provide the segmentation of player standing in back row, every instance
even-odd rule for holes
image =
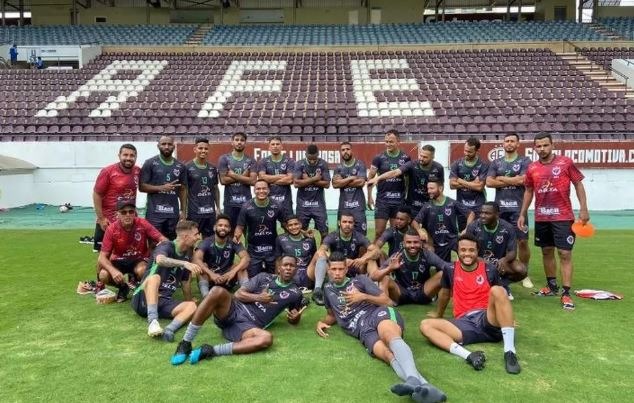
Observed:
[[[388,179],[379,183],[377,187],[376,206],[372,194],[373,184],[367,184],[368,196],[367,204],[370,209],[375,208],[375,239],[379,238],[385,229],[388,221],[394,219],[399,208],[406,196],[406,177],[402,176]],[[385,136],[386,151],[373,158],[368,177],[371,180],[377,173],[380,175],[386,172],[396,169],[410,161],[410,157],[399,149],[400,136],[397,130],[392,129],[387,132]]]
[[[367,172],[364,162],[353,157],[351,143],[347,142],[342,142],[340,146],[341,163],[335,169],[332,182],[335,189],[340,189],[339,205],[337,222],[340,220],[342,212],[349,212],[354,216],[355,224],[355,231],[363,233],[363,235],[367,235],[367,224],[365,211],[366,201],[363,190],[367,177]]]
[[[500,212],[499,217],[504,220],[513,224],[517,223],[524,193],[524,180],[526,171],[531,161],[527,156],[519,156],[517,151],[520,143],[519,136],[515,133],[509,133],[504,138],[504,146],[505,156],[493,161],[490,165],[486,180],[486,185],[496,189],[495,200],[499,207]],[[516,236],[518,244],[518,254],[519,260],[528,270],[530,257],[530,249],[528,245],[528,227],[522,230],[516,227]],[[523,286],[527,288],[532,288],[533,284],[528,276],[522,282]]]
[[[282,207],[287,214],[293,214],[293,206],[291,188],[293,181],[294,160],[286,155],[282,154],[282,142],[279,136],[270,137],[269,146],[270,155],[259,160],[257,164],[258,177],[269,184],[270,192],[269,197]]]
[[[574,186],[580,206],[579,213],[579,220],[584,224],[590,220],[587,204],[585,188],[582,182],[584,176],[569,157],[554,154],[551,134],[541,133],[534,138],[534,148],[539,156],[539,160],[531,163],[528,168],[524,184],[526,188],[524,194],[522,206],[517,223],[519,229],[525,229],[527,211],[535,193],[535,245],[542,248],[543,263],[547,281],[547,286],[541,289],[538,294],[544,296],[557,296],[558,288],[556,279],[557,271],[555,253],[555,247],[559,256],[562,279],[562,291],[561,302],[563,309],[572,310],[576,307],[569,294],[572,281],[573,268],[572,253],[575,237],[571,228],[575,218],[570,197],[570,183]]]
[[[207,237],[213,234],[216,217],[219,206],[218,172],[216,168],[207,162],[207,158],[209,150],[209,141],[204,138],[198,138],[194,147],[195,158],[187,164],[188,201],[187,206],[187,219],[196,222],[203,237]]]

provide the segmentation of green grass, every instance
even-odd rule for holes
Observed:
[[[221,357],[195,366],[187,364],[174,368],[168,362],[176,345],[149,339],[146,335],[146,321],[133,313],[128,304],[96,305],[93,297],[75,295],[76,282],[94,277],[95,256],[89,246],[77,244],[77,240],[86,230],[28,231],[3,230],[0,234],[0,353],[0,389],[3,401],[105,401],[110,400],[143,401],[338,402],[395,402],[408,400],[393,396],[387,388],[398,380],[389,367],[367,355],[359,342],[334,327],[328,340],[318,338],[313,329],[323,310],[313,305],[306,312],[300,325],[294,328],[280,319],[271,328],[276,340],[268,351],[246,356]],[[553,402],[630,401],[629,380],[634,370],[634,353],[631,347],[634,275],[623,255],[628,245],[634,244],[634,231],[599,231],[593,240],[580,239],[575,250],[575,288],[599,288],[625,293],[625,299],[619,302],[578,300],[576,312],[563,312],[556,298],[535,298],[519,285],[513,285],[516,299],[513,304],[519,325],[516,342],[523,371],[519,376],[507,375],[503,368],[501,343],[479,345],[488,355],[487,369],[476,373],[461,360],[429,345],[418,332],[418,323],[432,307],[406,306],[398,309],[406,319],[406,339],[412,348],[419,368],[428,379],[446,392],[453,402]],[[212,324],[206,324],[196,342],[221,342],[220,331]],[[540,255],[534,249],[530,275],[537,285],[544,283]]]

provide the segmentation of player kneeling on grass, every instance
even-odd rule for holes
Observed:
[[[133,309],[142,317],[147,317],[148,325],[148,335],[152,337],[163,335],[163,339],[167,341],[173,341],[174,333],[191,318],[196,309],[196,304],[192,301],[190,273],[199,274],[203,271],[198,265],[190,262],[193,247],[200,239],[200,233],[195,222],[191,221],[180,221],[176,226],[176,240],[164,242],[156,246],[149,269],[145,274],[140,287],[135,290],[132,305]],[[180,301],[173,298],[173,294],[181,284],[185,301]],[[172,322],[163,330],[159,323],[158,318],[173,318]]]
[[[283,256],[278,271],[278,275],[261,272],[252,278],[233,295],[224,288],[215,286],[200,304],[187,328],[184,336],[171,359],[172,365],[180,365],[189,358],[191,364],[220,355],[245,354],[256,352],[270,347],[273,342],[272,334],[265,330],[282,311],[287,310],[287,321],[294,325],[298,324],[305,306],[301,290],[292,282],[296,269],[296,259],[291,256]],[[192,351],[192,342],[202,326],[211,315],[214,315],[215,322],[222,330],[223,336],[230,342],[213,346],[206,344]]]
[[[371,279],[378,282],[381,289],[398,305],[409,304],[429,304],[439,291],[442,272],[445,268],[452,268],[452,264],[444,261],[432,252],[422,248],[422,241],[416,229],[410,228],[405,234],[403,240],[404,248],[394,254],[379,269],[375,260],[368,262],[368,273]],[[432,277],[431,272],[431,266],[436,267],[436,272]]]
[[[518,374],[521,370],[515,353],[514,336],[514,323],[512,306],[503,287],[499,286],[500,282],[497,268],[478,259],[478,241],[473,235],[465,234],[458,239],[458,259],[452,267],[443,271],[442,286],[438,300],[437,311],[429,314],[435,319],[424,319],[420,325],[420,330],[427,339],[437,346],[466,360],[475,370],[484,369],[486,358],[483,351],[469,352],[463,345],[484,342],[504,342],[504,356],[506,371],[511,374]],[[453,306],[454,320],[441,320],[450,298],[453,293]]]
[[[128,284],[134,284],[143,277],[147,266],[147,258],[149,257],[148,240],[158,243],[168,240],[146,220],[136,216],[136,209],[134,200],[128,199],[123,199],[117,202],[117,220],[106,228],[97,264],[97,278],[104,284],[114,284],[118,289],[117,302],[122,302],[127,299],[130,288]],[[128,273],[128,283],[125,280],[124,275]]]
[[[370,354],[391,365],[397,375],[404,383],[392,386],[391,391],[400,396],[410,395],[415,402],[441,402],[446,400],[445,394],[427,382],[417,370],[411,349],[402,339],[404,324],[402,317],[391,305],[393,304],[387,295],[383,292],[365,275],[359,275],[353,278],[347,277],[348,270],[344,255],[339,252],[331,252],[329,259],[328,275],[330,282],[324,287],[324,295],[327,314],[323,319],[317,322],[316,331],[319,336],[324,338],[328,337],[327,329],[336,323],[348,334],[360,340]]]

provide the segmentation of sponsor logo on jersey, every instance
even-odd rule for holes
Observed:
[[[518,202],[515,200],[500,200],[500,207],[511,208],[519,207],[518,206]]]
[[[555,215],[559,214],[559,209],[555,207],[550,208],[544,207],[540,207],[539,210],[540,214],[545,215]]]
[[[173,206],[157,205],[156,210],[157,212],[162,213],[174,213],[174,208]]]

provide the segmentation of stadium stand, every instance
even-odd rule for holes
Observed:
[[[634,47],[608,48],[599,47],[597,48],[592,47],[590,48],[581,48],[579,53],[601,66],[606,70],[610,70],[612,61],[614,59],[634,59]]]
[[[629,40],[634,40],[634,18],[626,17],[615,17],[611,18],[604,18],[599,21],[601,24],[617,33],[623,37]]]
[[[451,43],[544,41],[566,40],[595,41],[608,40],[604,36],[585,25],[567,21],[535,22],[472,22],[459,21],[442,23],[408,24],[357,25],[348,26],[344,25],[280,26],[269,25],[247,26],[216,26],[206,34],[202,44],[209,45],[240,45],[244,46],[271,45],[363,45]]]
[[[394,127],[403,133],[420,134],[435,138],[476,134],[493,138],[507,132],[531,133],[545,131],[574,134],[580,138],[598,138],[601,133],[611,133],[610,138],[619,138],[618,133],[634,132],[634,115],[631,111],[632,100],[625,97],[622,92],[606,89],[551,51],[542,49],[486,50],[388,51],[291,53],[287,52],[162,53],[121,53],[103,54],[81,70],[63,71],[0,70],[0,131],[4,141],[21,138],[38,139],[91,139],[109,135],[120,135],[142,140],[144,136],[166,133],[178,136],[221,135],[240,130],[252,135],[314,136],[316,142],[337,134],[337,140],[379,133]]]
[[[79,25],[77,26],[8,26],[0,27],[0,38],[2,43],[15,43],[21,45],[68,45],[91,44],[118,45],[183,45],[190,35],[197,29],[197,25]]]

